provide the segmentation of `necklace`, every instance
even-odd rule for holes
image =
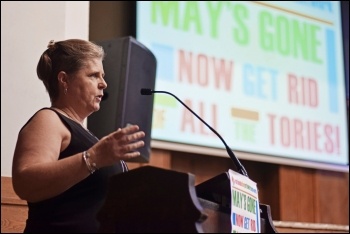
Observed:
[[[85,128],[82,123],[81,123],[74,118],[65,111],[63,109],[55,108],[55,109],[60,111],[64,113],[67,117],[74,121],[78,123]]]
[[[99,138],[98,138],[88,129],[84,127],[81,123],[77,121],[73,118],[65,111],[61,109],[55,107],[51,107],[57,111],[62,112],[63,112],[68,118],[77,123],[84,129],[92,136],[97,140],[99,140]],[[120,160],[120,161],[122,168],[122,172],[127,172],[129,170],[127,165],[124,160]]]
[[[62,109],[61,109],[54,107],[52,107],[56,110],[60,112],[62,112],[70,119],[76,123],[77,123],[86,131],[92,136],[98,140],[99,140],[94,134],[81,123],[72,117],[67,112]]]

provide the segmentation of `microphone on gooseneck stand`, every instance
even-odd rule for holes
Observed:
[[[236,167],[238,172],[243,175],[247,177],[248,177],[247,171],[245,169],[233,152],[228,146],[222,137],[218,134],[216,130],[215,130],[209,125],[193,111],[184,103],[177,97],[173,94],[169,92],[165,91],[157,91],[150,89],[143,88],[140,91],[142,96],[143,95],[151,95],[154,93],[164,93],[172,96],[176,99],[201,121],[213,132],[219,137],[225,146],[227,152],[230,157],[233,161]]]

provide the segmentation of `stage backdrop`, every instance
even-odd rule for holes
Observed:
[[[137,10],[136,37],[155,54],[158,62],[157,71],[156,90],[170,91],[185,103],[219,133],[234,151],[253,153],[255,161],[268,157],[306,165],[335,168],[348,171],[348,141],[345,86],[345,79],[340,2],[322,1],[203,1],[137,1]],[[211,149],[224,149],[224,144],[208,128],[174,98],[165,94],[155,94],[152,134],[155,147],[170,142],[176,145],[173,149],[186,150],[186,146],[204,153]]]

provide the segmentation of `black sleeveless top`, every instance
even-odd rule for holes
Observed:
[[[107,193],[108,180],[110,176],[123,172],[126,168],[123,167],[127,164],[118,163],[110,167],[105,167],[98,170],[94,173],[61,194],[55,197],[43,201],[32,203],[28,201],[28,217],[24,233],[36,233],[40,232],[51,233],[94,233],[98,232],[99,226],[96,216],[103,204]],[[41,109],[49,109],[57,113],[62,122],[64,123],[71,133],[71,140],[67,148],[59,154],[59,160],[83,151],[87,150],[96,143],[98,139],[78,123],[66,117],[53,109],[46,108]],[[32,116],[27,123],[33,118]],[[74,174],[73,170],[71,173]]]

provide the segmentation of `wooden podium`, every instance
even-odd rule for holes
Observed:
[[[230,186],[227,173],[223,173],[207,181],[196,186],[194,185],[195,179],[194,175],[187,173],[183,173],[149,166],[145,166],[111,177],[109,184],[109,190],[104,204],[97,216],[100,223],[100,233],[138,232],[149,233],[198,233],[221,232],[231,232],[230,209],[229,203],[230,193]],[[261,216],[261,232],[277,232],[274,227],[271,218],[269,206],[260,204]]]

